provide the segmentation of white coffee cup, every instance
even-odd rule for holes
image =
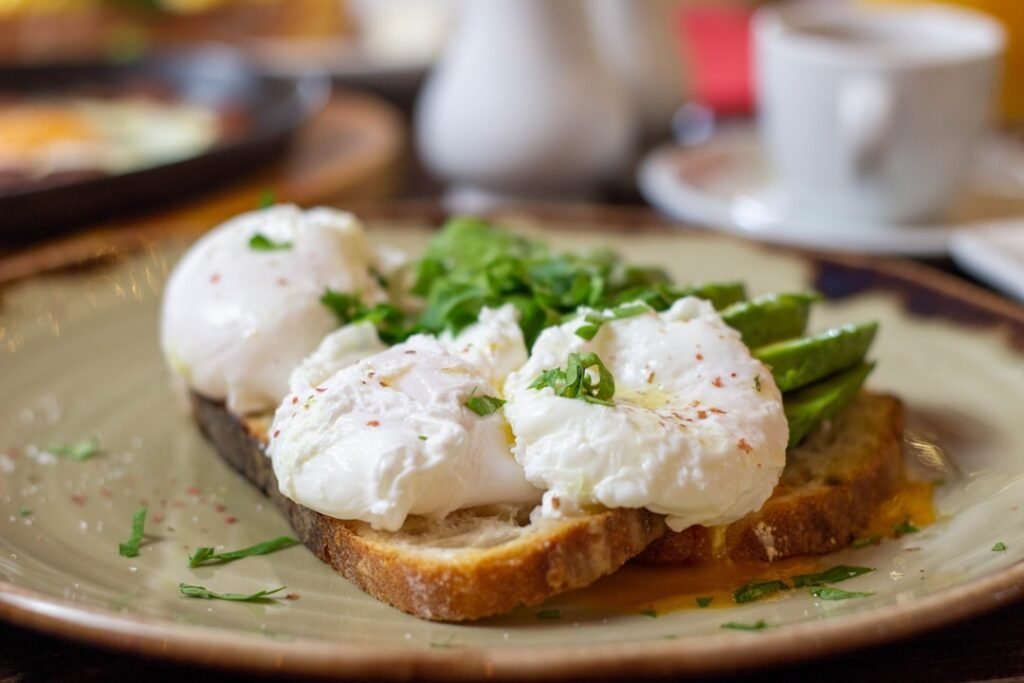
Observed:
[[[933,5],[875,8],[832,2],[798,2],[760,10],[753,20],[762,136],[790,210],[832,221],[865,220],[881,224],[921,221],[939,216],[952,200],[968,164],[973,145],[989,121],[1005,38],[998,23],[976,12]]]

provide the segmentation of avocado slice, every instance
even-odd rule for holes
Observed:
[[[816,427],[823,421],[834,416],[853,400],[862,384],[875,366],[874,362],[861,362],[853,367],[787,395],[784,401],[784,409],[789,425],[789,447],[796,446]]]
[[[723,320],[741,333],[744,343],[750,348],[757,348],[778,341],[798,337],[803,334],[809,316],[811,305],[821,298],[816,292],[801,292],[799,293],[773,294],[761,296],[749,301],[734,304],[725,309],[722,313]]]
[[[857,363],[865,357],[878,329],[876,321],[857,325],[849,324],[830,329],[818,335],[780,342],[756,349],[753,355],[771,368],[773,376],[780,391],[785,392],[807,385]]]

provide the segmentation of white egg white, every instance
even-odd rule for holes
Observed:
[[[760,507],[771,494],[784,466],[788,429],[779,392],[768,370],[750,354],[737,332],[726,325],[708,302],[686,297],[661,314],[653,311],[605,323],[590,342],[574,334],[584,321],[579,319],[545,330],[537,340],[527,363],[508,377],[505,388],[509,400],[504,409],[516,438],[514,453],[531,483],[545,490],[543,515],[560,516],[588,506],[643,508],[666,515],[669,527],[678,530],[694,524],[713,525],[729,523]],[[570,353],[596,352],[614,376],[616,388],[612,407],[555,395],[552,388],[533,389],[529,386],[545,369],[565,367]]]
[[[289,376],[302,360],[317,348],[323,338],[338,326],[336,315],[319,301],[327,288],[360,296],[369,303],[384,299],[371,270],[374,256],[360,223],[350,214],[323,207],[304,211],[294,206],[282,205],[237,216],[199,239],[176,266],[165,289],[161,322],[161,344],[170,365],[192,389],[208,397],[226,401],[227,407],[236,414],[272,411],[289,391]],[[266,250],[252,249],[250,239],[258,234],[285,248]]]
[[[331,517],[369,522],[375,528],[393,531],[401,528],[409,514],[440,518],[460,508],[497,503],[538,502],[541,492],[527,482],[521,466],[512,458],[506,422],[500,411],[482,416],[466,406],[472,396],[496,395],[497,389],[488,379],[485,370],[449,351],[434,337],[419,334],[405,342],[346,367],[312,387],[286,397],[274,415],[268,449],[282,495]]]

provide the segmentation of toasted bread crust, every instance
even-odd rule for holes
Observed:
[[[434,558],[393,543],[395,535],[376,532],[364,523],[336,520],[299,505],[280,494],[270,460],[263,452],[265,437],[260,422],[242,420],[228,412],[223,405],[195,394],[191,395],[196,418],[222,458],[263,491],[287,515],[298,537],[320,558],[367,593],[406,612],[428,619],[447,621],[469,620],[505,613],[521,605],[535,605],[558,593],[588,585],[599,577],[612,573],[666,531],[661,517],[643,510],[617,509],[546,524],[541,532],[490,547]],[[473,514],[461,510],[452,516]]]
[[[786,470],[773,495],[761,509],[718,531],[696,526],[678,533],[670,532],[654,542],[639,556],[638,561],[651,564],[677,564],[720,557],[736,560],[772,561],[798,555],[823,554],[846,547],[857,535],[879,504],[892,496],[903,474],[902,447],[904,415],[902,403],[894,396],[862,392],[850,407],[844,410],[828,428],[820,429],[803,444],[788,454]]]

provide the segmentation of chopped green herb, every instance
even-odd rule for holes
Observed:
[[[754,385],[755,391],[760,392],[762,391],[762,381],[760,375],[756,375],[754,379]]]
[[[656,610],[650,609],[642,610],[638,614],[651,618],[657,618],[658,614]]]
[[[320,299],[320,303],[332,311],[341,326],[364,321],[369,322],[376,327],[381,340],[390,345],[400,343],[420,329],[408,320],[407,315],[391,304],[382,303],[369,307],[362,303],[357,295],[344,293],[326,288]]]
[[[705,608],[709,606],[713,601],[713,597],[696,597],[696,603],[699,608]]]
[[[143,507],[133,515],[131,536],[127,542],[119,544],[119,555],[126,557],[135,557],[139,555],[139,548],[144,535],[144,530],[145,522],[148,511],[148,507]]]
[[[1004,542],[998,542],[994,544],[991,550],[995,552],[1004,552],[1008,549]]]
[[[17,510],[17,514],[21,517],[26,517],[32,515],[33,511],[29,508],[25,507],[22,507]]]
[[[98,452],[100,445],[97,438],[93,437],[88,439],[68,444],[59,444],[51,445],[47,450],[54,455],[67,458],[76,461],[83,461],[89,459]]]
[[[765,620],[761,619],[753,623],[729,622],[721,625],[721,628],[726,629],[744,631],[759,631],[769,626]]]
[[[740,603],[744,603],[754,601],[788,588],[787,584],[780,580],[762,580],[758,581],[753,581],[743,586],[734,592],[733,597],[735,602]]]
[[[566,315],[574,315],[581,306],[600,310],[640,301],[656,310],[664,310],[681,297],[691,295],[708,299],[719,309],[746,297],[742,284],[731,283],[676,287],[661,269],[627,265],[615,254],[605,250],[571,254],[553,253],[546,244],[514,235],[484,220],[472,218],[453,218],[431,241],[417,265],[413,292],[424,298],[425,305],[417,321],[422,329],[436,333],[446,330],[455,333],[478,319],[481,309],[511,303],[518,309],[520,326],[528,349],[544,328],[563,322]]]
[[[197,548],[194,555],[190,556],[189,567],[194,568],[211,562],[224,563],[247,557],[269,554],[278,550],[294,546],[299,543],[298,539],[283,536],[242,549],[218,554],[212,547],[201,547]]]
[[[181,593],[191,598],[208,599],[213,599],[240,602],[265,602],[271,599],[270,597],[286,588],[284,586],[269,590],[264,590],[249,594],[227,593],[220,593],[208,590],[204,587],[185,584],[181,583],[179,587]]]
[[[501,409],[501,408],[507,401],[495,397],[486,395],[482,396],[471,395],[466,402],[465,406],[475,413],[483,417],[488,416]]]
[[[293,248],[293,243],[285,241],[275,241],[261,233],[255,233],[249,240],[249,248],[256,251],[270,251],[287,250]]]
[[[575,334],[586,340],[592,340],[604,323],[640,315],[654,309],[643,303],[626,303],[618,306],[610,310],[607,314],[602,312],[587,313],[584,318],[584,324],[576,329]]]
[[[340,292],[327,288],[322,295],[319,301],[323,305],[332,311],[338,319],[340,325],[346,325],[352,322],[361,311],[362,305],[357,296]]]
[[[904,535],[918,532],[920,530],[908,520],[901,523],[893,525],[893,529],[896,533],[898,537]]]
[[[422,441],[426,441],[428,437],[424,435],[419,435],[418,438]]]
[[[588,352],[583,354],[570,352],[565,370],[558,368],[546,370],[531,383],[528,388],[533,389],[552,388],[556,396],[579,399],[592,403],[603,405],[612,405],[611,401],[615,390],[614,378],[596,353]],[[596,384],[587,370],[592,367],[597,369],[598,377]]]
[[[861,548],[873,545],[877,545],[881,540],[881,536],[876,535],[855,539],[851,544],[851,548]]]
[[[552,620],[561,619],[562,615],[560,610],[554,609],[547,610],[542,610],[537,613],[537,618],[541,620]]]
[[[819,573],[811,574],[798,575],[791,577],[794,587],[808,587],[821,586],[840,582],[874,571],[873,568],[853,566],[838,565]]]
[[[824,586],[810,590],[811,594],[818,598],[823,600],[834,601],[868,597],[875,594],[872,592],[863,592],[847,591],[842,589],[829,586]]]
[[[259,209],[265,209],[276,204],[276,194],[272,188],[265,188],[261,193],[257,205]]]
[[[456,646],[454,643],[456,636],[455,634],[450,634],[445,640],[441,641],[433,641],[428,643],[429,647],[436,649],[448,649]]]

